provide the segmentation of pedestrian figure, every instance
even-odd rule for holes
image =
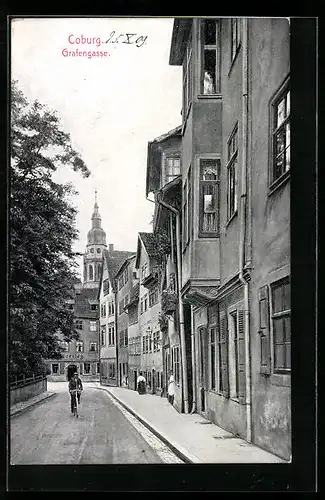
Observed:
[[[175,392],[175,383],[173,374],[170,371],[170,375],[168,383],[168,400],[171,405],[173,405]]]
[[[146,380],[144,376],[143,377],[142,372],[140,372],[140,374],[137,379],[137,389],[139,394],[145,394],[146,392]]]
[[[76,405],[76,396],[78,400],[78,404],[80,404],[80,400],[81,392],[83,389],[82,381],[81,380],[78,376],[78,372],[75,372],[73,376],[70,380],[68,385],[71,401],[71,413],[74,413],[74,408]],[[73,392],[73,391],[77,391],[78,392]]]

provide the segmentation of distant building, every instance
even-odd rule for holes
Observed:
[[[134,255],[126,259],[121,265],[116,275],[117,289],[116,298],[117,306],[117,319],[116,336],[118,340],[118,385],[124,387],[128,387],[129,375],[129,321],[128,306],[132,293],[133,286],[137,283],[137,274],[135,268],[135,262],[136,256]]]
[[[118,288],[116,275],[125,261],[135,254],[131,252],[114,250],[113,244],[109,244],[109,249],[104,251],[102,257],[102,271],[97,296],[99,303],[100,310],[99,331],[99,337],[100,348],[99,352],[100,370],[100,380],[103,385],[118,385],[118,354],[117,329],[118,305],[117,298]]]
[[[139,330],[141,347],[140,368],[147,381],[148,392],[154,394],[160,394],[163,387],[163,368],[162,345],[162,337],[159,320],[161,305],[159,300],[158,279],[158,265],[156,257],[157,245],[154,234],[148,233],[140,232],[138,236],[138,242],[136,260],[135,266],[138,271],[140,284],[139,295]]]

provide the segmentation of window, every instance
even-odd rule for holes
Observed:
[[[183,218],[182,236],[183,242],[183,249],[185,249],[187,243],[188,237],[187,238],[188,232],[188,207],[187,205],[188,201],[187,180],[185,180],[185,183],[183,187],[183,195],[182,202],[183,208],[182,206]]]
[[[239,18],[231,18],[231,65],[234,60],[235,59],[240,46],[241,40],[240,26],[240,22],[241,22]]]
[[[127,283],[129,278],[128,273],[128,266],[124,271],[124,283]]]
[[[155,331],[153,334],[153,350],[154,352],[158,352],[160,349],[160,333],[159,331]]]
[[[106,317],[106,304],[102,304],[101,307],[101,315],[102,317]]]
[[[90,374],[90,363],[87,362],[83,364],[84,368],[84,374]]]
[[[94,279],[93,266],[91,265],[89,265],[89,271],[88,276],[89,274],[89,280],[93,280]]]
[[[148,266],[147,263],[144,263],[141,268],[141,279],[143,280],[147,275],[148,270]]]
[[[123,274],[119,276],[118,281],[118,289],[119,291],[123,288],[124,284],[124,274]]]
[[[123,313],[125,304],[124,299],[124,297],[119,303],[119,315],[121,315]]]
[[[222,393],[227,397],[229,396],[228,361],[228,333],[227,316],[224,310],[220,315],[220,325],[218,337],[218,375],[219,385],[218,390]]]
[[[190,240],[191,233],[192,229],[192,181],[191,170],[191,165],[188,171],[187,179],[185,181],[183,188],[183,198],[182,202],[183,204],[182,208],[183,216],[183,230],[182,234],[183,238],[183,249],[186,247]]]
[[[145,353],[146,353],[146,343],[145,336],[143,336],[142,339],[142,352]]]
[[[273,340],[274,372],[277,373],[288,373],[291,369],[291,345],[290,312],[290,283],[288,278],[285,279],[271,285],[272,303],[272,318]]]
[[[91,248],[90,251],[92,253],[94,253],[94,248]]]
[[[99,248],[97,248],[97,253],[100,253],[101,251],[101,249]]]
[[[93,352],[97,352],[97,342],[90,342],[90,344],[89,351]]]
[[[115,331],[114,330],[114,325],[110,325],[109,327],[108,325],[108,345],[113,346],[115,344],[114,335]]]
[[[102,325],[104,326],[101,326],[101,346],[105,346],[106,344],[106,325]]]
[[[76,319],[76,329],[78,330],[82,330],[83,326],[82,319]]]
[[[200,159],[200,175],[199,198],[199,237],[215,237],[219,235],[219,218],[220,205],[219,201],[220,193],[220,159]]]
[[[233,389],[233,396],[238,399],[239,393],[238,387],[239,375],[239,369],[238,348],[238,339],[237,318],[237,311],[230,313],[230,316],[232,324],[231,326],[234,350],[233,356],[234,362],[235,385]]]
[[[285,89],[280,92],[272,104],[273,118],[272,138],[273,146],[271,180],[271,184],[275,182],[290,170],[290,92],[287,83]]]
[[[210,334],[209,338],[210,344],[210,388],[214,390],[216,387],[216,359],[215,355],[216,349],[215,342],[216,344],[216,328],[210,328]]]
[[[109,302],[108,305],[108,316],[109,316],[113,315],[115,311],[114,306],[114,302]]]
[[[156,288],[150,292],[149,295],[149,307],[151,307],[158,303],[158,288]]]
[[[227,172],[228,176],[227,199],[227,215],[228,221],[237,211],[237,167],[238,145],[238,129],[237,124],[228,141],[228,157]]]
[[[100,362],[98,362],[97,365],[97,374],[101,373],[100,372]]]
[[[95,321],[90,321],[90,331],[92,332],[96,332],[97,330],[97,322]]]
[[[68,352],[69,350],[69,346],[68,342],[64,341],[63,340],[60,344],[63,351],[64,352]]]
[[[105,279],[103,282],[103,292],[104,296],[108,294],[109,294],[109,279]]]
[[[110,362],[108,366],[109,370],[108,371],[108,377],[112,379],[115,379],[116,375],[115,363],[114,362]]]
[[[220,93],[220,59],[219,42],[220,38],[219,29],[219,23],[217,20],[202,20],[201,23],[202,57],[201,74],[201,84],[200,93],[206,95],[216,94]]]
[[[52,374],[58,374],[59,368],[59,364],[55,364],[57,363],[53,364],[52,365]]]
[[[83,352],[83,341],[76,341],[76,351],[79,352]]]
[[[180,383],[180,350],[179,346],[174,346],[172,350],[173,354],[173,372],[176,385]]]
[[[147,311],[148,307],[148,294],[145,294],[144,299],[144,311]]]
[[[178,156],[167,156],[165,160],[165,183],[167,183],[171,181],[180,174],[180,157]]]
[[[190,34],[187,45],[183,62],[183,113],[182,111],[183,117],[183,121],[185,122],[192,98],[192,82],[193,78],[192,73],[193,70],[192,65],[192,38]]]
[[[91,304],[91,309],[92,311],[96,311],[98,309],[98,305],[94,304]]]

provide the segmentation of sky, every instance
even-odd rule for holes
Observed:
[[[146,200],[145,185],[148,142],[181,124],[181,101],[182,79],[181,68],[168,65],[173,23],[173,18],[23,18],[13,20],[11,28],[11,77],[19,81],[19,86],[29,101],[38,100],[58,112],[61,117],[64,131],[70,133],[72,145],[81,155],[92,175],[84,180],[81,175],[66,168],[56,174],[55,179],[64,182],[72,182],[79,194],[72,201],[78,212],[76,223],[80,238],[73,249],[84,253],[88,232],[90,228],[96,188],[99,209],[108,244],[113,243],[115,249],[135,251],[138,231],[152,231],[151,223],[154,204]],[[107,53],[102,57],[72,57],[76,50]],[[82,43],[85,38],[89,43]]]

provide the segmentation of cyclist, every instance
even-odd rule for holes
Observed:
[[[80,404],[80,398],[81,392],[83,389],[82,381],[81,380],[78,376],[79,375],[76,371],[71,379],[70,378],[69,385],[69,390],[71,401],[71,413],[74,413],[74,408],[76,405],[76,393],[78,400],[78,404]]]

